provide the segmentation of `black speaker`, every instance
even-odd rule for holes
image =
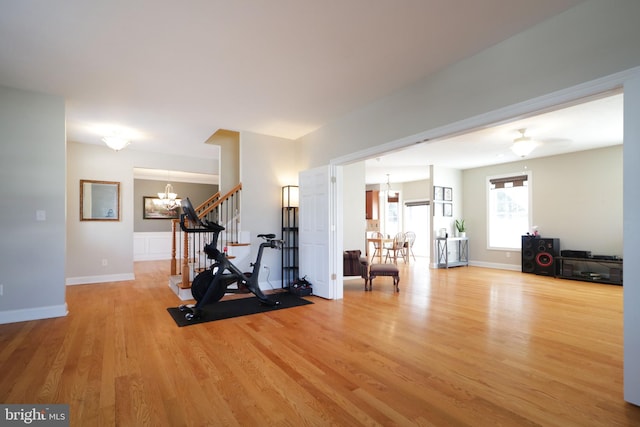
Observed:
[[[556,276],[559,274],[559,264],[556,259],[560,253],[560,246],[558,238],[545,238],[537,236],[522,236],[522,272],[541,275]]]
[[[537,237],[526,235],[522,235],[522,247],[521,251],[522,263],[521,268],[523,273],[534,273],[535,267],[535,248],[537,245]]]

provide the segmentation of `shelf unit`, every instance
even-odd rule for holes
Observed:
[[[436,243],[437,268],[447,268],[461,266],[468,266],[468,237],[461,237],[447,238],[439,237],[435,239]],[[450,257],[450,249],[456,250],[454,258]]]
[[[617,259],[583,258],[561,257],[556,258],[559,263],[559,277],[565,279],[619,285],[623,285],[623,259]]]
[[[281,254],[282,259],[281,284],[282,288],[289,289],[294,281],[299,277],[299,257],[298,252],[299,248],[298,231],[298,186],[286,186],[282,188],[282,222],[281,227],[283,244]]]

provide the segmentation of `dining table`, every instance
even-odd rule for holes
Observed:
[[[369,253],[370,245],[374,243],[374,249],[377,242],[379,249],[380,247],[379,253],[379,257],[380,263],[383,263],[383,249],[385,244],[392,243],[394,239],[390,238],[368,237],[366,247],[366,255],[368,259]],[[373,263],[373,254],[370,261]],[[375,253],[375,249],[374,251],[373,253]]]

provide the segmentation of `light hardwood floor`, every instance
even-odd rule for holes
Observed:
[[[468,267],[435,271],[419,260],[408,267],[401,262],[400,294],[393,293],[390,277],[375,278],[372,292],[364,292],[362,280],[347,280],[343,300],[329,301],[311,297],[314,305],[179,328],[165,310],[180,303],[167,286],[167,262],[136,263],[136,281],[67,287],[68,317],[0,325],[0,403],[69,403],[72,426],[205,426],[300,425],[549,426],[640,426],[640,407],[623,402],[622,287],[541,277],[514,272]]]

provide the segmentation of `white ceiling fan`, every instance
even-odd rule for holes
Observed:
[[[536,147],[540,145],[540,142],[533,140],[531,137],[525,136],[526,128],[522,128],[517,130],[521,135],[514,139],[511,149],[517,156],[521,157],[525,157],[531,153]]]
[[[521,128],[517,130],[520,134],[520,136],[514,139],[511,149],[518,157],[525,157],[530,154],[533,150],[542,145],[548,143],[559,144],[564,143],[568,144],[572,141],[567,138],[555,138],[535,139],[525,135],[526,131],[526,128]]]

